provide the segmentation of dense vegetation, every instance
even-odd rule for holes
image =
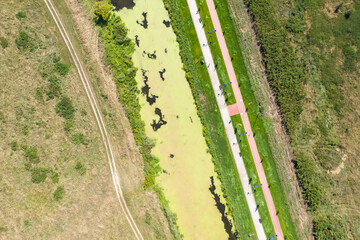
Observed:
[[[290,39],[285,28],[281,24],[272,14],[270,9],[267,9],[269,5],[267,1],[256,1],[248,0],[246,1],[253,16],[256,16],[256,33],[259,38],[264,59],[267,73],[270,84],[274,90],[279,104],[281,113],[284,117],[284,122],[286,126],[290,131],[295,127],[302,109],[303,87],[302,83],[305,81],[303,68],[297,58],[294,49],[291,44]]]
[[[139,91],[137,87],[137,83],[135,79],[137,69],[133,66],[132,55],[134,51],[134,43],[127,36],[127,30],[120,18],[111,12],[112,8],[109,1],[104,0],[100,2],[96,2],[94,6],[95,12],[95,20],[99,27],[100,36],[104,44],[106,61],[112,68],[119,98],[123,104],[133,132],[136,143],[139,147],[145,163],[144,169],[145,175],[144,189],[148,190],[153,189],[157,193],[162,205],[161,207],[168,221],[170,229],[176,239],[181,238],[176,222],[176,215],[170,211],[167,201],[161,189],[155,182],[155,178],[160,173],[161,169],[159,165],[159,159],[151,154],[151,150],[155,143],[146,136],[144,123],[141,118],[140,111],[140,106],[138,98]]]
[[[297,177],[300,185],[303,189],[305,201],[309,207],[314,218],[313,233],[316,239],[344,239],[350,237],[356,240],[360,236],[358,231],[359,223],[353,220],[360,217],[355,211],[347,211],[345,205],[357,206],[353,201],[359,196],[346,194],[353,190],[353,180],[348,179],[347,171],[335,170],[348,156],[350,160],[345,163],[350,166],[357,166],[357,156],[352,154],[358,144],[358,137],[352,136],[349,129],[357,131],[358,125],[350,120],[358,104],[358,99],[351,97],[357,95],[357,79],[359,75],[356,69],[359,60],[360,34],[359,22],[360,18],[360,3],[356,1],[345,1],[341,2],[327,1],[264,1],[244,0],[254,21],[254,28],[259,40],[269,82],[274,91],[284,119],[284,123],[289,133],[294,151],[294,159]],[[352,174],[358,177],[357,172]]]

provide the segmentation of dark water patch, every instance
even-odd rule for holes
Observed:
[[[141,69],[144,82],[145,86],[144,85],[141,89],[141,91],[144,96],[146,96],[146,100],[149,104],[150,106],[154,103],[155,103],[158,96],[154,95],[155,94],[150,94],[150,90],[151,88],[148,84],[148,76],[146,74],[147,71],[143,69]]]
[[[166,47],[164,51],[165,51],[166,54],[167,52],[167,48]]]
[[[170,154],[170,158],[174,158],[174,154]]]
[[[138,47],[139,47],[139,43],[140,41],[137,34],[136,36],[135,34],[135,42],[137,46]]]
[[[155,121],[154,119],[152,124],[149,124],[152,126],[153,130],[153,131],[157,131],[162,125],[166,125],[167,123],[168,122],[164,120],[164,117],[166,116],[162,115],[161,109],[157,108],[155,110],[155,114],[159,116],[159,119],[156,123],[156,119]]]
[[[170,21],[163,20],[163,24],[168,28],[170,27]]]
[[[148,27],[147,14],[147,12],[143,12],[142,14],[143,18],[142,22],[139,22],[137,19],[136,23],[143,27],[145,29],[149,28]]]
[[[224,227],[226,231],[229,236],[228,239],[231,240],[236,240],[237,238],[238,233],[235,229],[235,232],[232,232],[232,228],[233,226],[231,222],[232,221],[228,219],[227,214],[225,211],[225,206],[220,200],[220,196],[215,192],[216,188],[216,187],[214,184],[214,180],[213,176],[210,177],[211,181],[211,184],[209,188],[210,191],[213,196],[216,203],[215,205],[220,212],[222,216],[222,222],[224,223]]]
[[[164,75],[164,74],[166,71],[166,70],[164,67],[162,71],[159,71],[160,77],[162,80],[163,82],[165,80]]]
[[[148,58],[151,59],[156,59],[157,58],[156,53],[156,51],[155,51],[152,53],[148,53],[145,51],[144,50],[142,56],[147,55]]]
[[[112,5],[116,6],[115,7],[115,10],[118,11],[124,8],[124,7],[128,9],[133,9],[133,8],[135,5],[134,0],[111,0]]]

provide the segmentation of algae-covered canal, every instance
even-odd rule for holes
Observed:
[[[179,228],[185,239],[234,239],[229,218],[225,212],[224,200],[220,191],[219,183],[202,133],[202,126],[196,110],[190,87],[187,82],[179,54],[179,47],[162,0],[150,0],[132,1],[126,0],[121,3],[127,6],[122,6],[113,1],[121,18],[129,30],[129,37],[133,39],[136,44],[136,50],[133,56],[133,61],[138,70],[136,78],[140,92],[139,97],[142,108],[141,115],[146,127],[146,132],[149,137],[157,141],[152,153],[160,159],[160,164],[164,171],[156,180],[164,190],[165,196],[169,201],[171,210],[177,214]]]

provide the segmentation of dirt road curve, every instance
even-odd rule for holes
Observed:
[[[280,240],[284,239],[283,233],[280,224],[276,211],[274,203],[271,194],[263,167],[261,161],[253,134],[248,116],[246,112],[245,107],[236,77],[229,53],[226,44],[223,33],[213,0],[206,0],[214,27],[216,30],[216,34],[221,50],[225,63],[228,74],[231,82],[232,88],[236,98],[237,104],[241,117],[246,132],[248,132],[247,137],[255,164],[265,197],[266,202],[269,210],[271,219],[277,235]]]
[[[54,6],[50,0],[44,0],[45,3],[52,16],[67,47],[76,67],[80,78],[82,82],[83,86],[88,98],[99,128],[105,148],[107,156],[108,161],[110,168],[115,189],[119,202],[124,214],[132,229],[135,236],[137,240],[143,240],[143,237],[131,215],[131,214],[128,208],[122,192],[121,187],[119,175],[116,166],[114,156],[112,150],[110,141],[108,137],[107,131],[94,95],[89,82],[87,76],[75,50],[68,35],[64,26]]]

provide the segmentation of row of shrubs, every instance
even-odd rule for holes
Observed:
[[[155,144],[153,140],[146,136],[145,129],[145,125],[141,117],[140,111],[141,107],[138,98],[139,92],[135,78],[137,70],[132,61],[132,55],[135,50],[134,42],[130,40],[127,36],[128,31],[119,16],[112,13],[113,8],[108,0],[99,1],[94,3],[95,13],[95,21],[99,27],[99,35],[104,45],[105,51],[105,57],[107,62],[113,70],[113,74],[119,98],[123,105],[127,116],[129,120],[136,143],[139,147],[144,160],[144,170],[145,176],[144,189],[148,190],[152,189],[156,192],[160,200],[162,209],[168,221],[171,232],[176,239],[182,238],[176,223],[177,216],[170,211],[168,201],[166,200],[162,190],[156,183],[155,178],[160,174],[161,170],[159,163],[159,159],[152,155],[151,151]]]

